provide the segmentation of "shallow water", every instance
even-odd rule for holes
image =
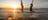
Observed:
[[[40,15],[39,17],[41,18],[39,20],[48,20],[48,9],[47,8],[45,9],[43,8],[43,9],[33,9],[34,12],[33,13],[36,13]],[[28,10],[25,10],[23,11],[23,14],[21,14],[22,12],[21,10],[16,10],[16,13],[18,13],[18,15],[20,15],[20,16],[27,16],[27,17],[32,15],[32,12],[29,11],[29,9]],[[1,13],[1,11],[0,11],[0,17],[2,17],[2,18],[0,18],[0,19],[3,19],[4,18],[4,16],[2,16],[6,14],[6,16],[5,17],[7,18],[9,15],[12,15],[13,16],[13,14],[12,13],[9,13],[9,14],[8,13],[5,13],[5,14],[4,13]],[[19,13],[20,13],[20,14]],[[20,14],[21,14],[21,15]]]

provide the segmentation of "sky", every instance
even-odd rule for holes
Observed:
[[[0,0],[0,7],[12,8],[21,8],[20,1],[21,0]],[[33,3],[34,7],[33,5],[33,8],[48,8],[48,0],[34,0]],[[24,8],[29,8],[31,3],[32,3],[32,0],[22,0],[23,2]]]
[[[34,3],[34,8],[48,8],[48,0],[35,0]]]

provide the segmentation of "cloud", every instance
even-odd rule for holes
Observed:
[[[48,8],[47,4],[48,6],[48,0],[35,0],[34,3],[34,7],[32,8]]]

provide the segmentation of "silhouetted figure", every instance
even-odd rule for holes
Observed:
[[[13,20],[12,16],[10,16],[9,15],[8,20]]]
[[[24,8],[22,1],[22,0],[21,1],[21,10],[23,13],[23,6]]]
[[[33,4],[31,2],[30,11],[32,11]]]

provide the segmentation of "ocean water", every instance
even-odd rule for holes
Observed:
[[[23,16],[27,16],[25,17],[32,16],[33,13],[36,13],[40,15],[39,17],[40,19],[38,20],[48,20],[48,8],[40,8],[38,9],[33,9],[33,12],[30,12],[29,9],[24,9],[23,14],[22,11],[20,9],[16,10],[16,13],[18,13],[18,15]],[[7,18],[9,18],[7,17],[11,15],[14,16],[12,13],[2,13],[1,9],[0,12],[0,19]],[[4,16],[5,14],[5,18]],[[20,13],[20,14],[19,15],[19,13]],[[21,15],[21,13],[22,13],[22,14]],[[16,14],[15,15],[16,17]]]

